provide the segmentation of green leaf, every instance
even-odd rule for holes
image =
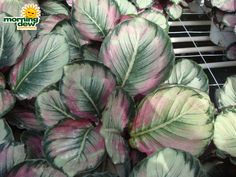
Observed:
[[[16,99],[15,101],[15,98],[10,91],[6,90],[1,90],[0,88],[0,118],[2,117],[14,107]]]
[[[37,117],[42,124],[46,127],[54,126],[55,125],[61,120],[68,118],[75,119],[70,113],[65,106],[61,100],[59,92],[56,90],[50,90],[50,91],[42,93],[37,97],[35,105],[36,105],[36,113]]]
[[[124,163],[128,156],[128,147],[126,143],[125,139],[123,139],[122,134],[127,125],[128,122],[132,112],[132,107],[133,103],[131,99],[121,90],[115,90],[109,98],[106,106],[102,115],[102,123],[101,133],[105,140],[106,149],[114,164],[117,164]]]
[[[67,177],[66,175],[50,166],[45,160],[40,159],[34,160],[27,160],[15,166],[10,172],[7,177]]]
[[[72,14],[73,18],[73,21],[80,33],[88,39],[99,41],[102,41],[103,39],[108,33],[111,29],[113,29],[117,22],[120,17],[120,14],[119,9],[116,3],[112,0],[85,0],[87,1],[81,0],[74,0],[73,5],[73,10]]]
[[[77,120],[69,120],[69,119],[60,123],[54,127],[46,131],[44,138],[44,144],[43,142],[44,149],[44,153],[48,161],[59,169],[63,170],[67,175],[72,176],[78,175],[80,173],[84,172],[89,171],[97,167],[101,162],[104,156],[105,152],[104,141],[102,137],[99,133],[99,127],[94,128],[90,122],[85,120],[75,121]]]
[[[181,17],[182,13],[183,10],[181,6],[177,4],[170,4],[169,6],[168,4],[166,11],[169,16],[174,20],[179,19]]]
[[[41,7],[41,9],[46,15],[50,15],[61,14],[69,15],[69,11],[66,6],[62,3],[58,2],[55,0],[50,0],[43,2],[40,7]]]
[[[3,21],[4,17],[10,17],[6,14],[1,12],[0,17],[0,24],[1,22],[0,29],[0,68],[4,67],[5,66],[10,66],[16,63],[17,58],[20,56],[23,51],[22,35],[21,32],[16,29],[16,24],[10,23],[4,23]]]
[[[5,144],[3,145],[10,144],[13,140],[14,142],[14,137],[11,129],[8,124],[4,119],[0,119],[0,145],[1,145]]]
[[[170,39],[164,31],[160,27],[153,23],[143,18],[133,18],[125,21],[116,27],[105,39],[102,44],[99,57],[107,67],[109,67],[114,74],[116,75],[119,87],[123,88],[126,91],[132,96],[135,96],[139,94],[144,95],[148,93],[159,85],[163,81],[168,77],[170,71],[174,63],[174,54],[172,45]]]
[[[87,43],[80,34],[75,28],[74,26],[69,23],[69,22],[65,20],[64,22],[59,23],[53,31],[53,33],[58,33],[64,36],[67,41],[68,45],[69,45],[70,61],[72,61],[76,59],[82,59],[81,48],[82,45],[86,43]]]
[[[182,2],[184,0],[171,0],[171,2],[175,3],[173,4],[178,4]]]
[[[57,82],[62,76],[63,70],[63,66],[66,65],[69,59],[69,55],[68,46],[66,41],[63,36],[55,34],[51,34],[49,35],[41,36],[30,43],[25,50],[21,58],[21,61],[15,65],[10,75],[10,84],[12,89],[16,95],[20,99],[29,99],[38,95],[43,89],[52,84]]]
[[[167,148],[157,152],[143,160],[135,167],[134,168],[130,176],[128,177],[183,177],[207,177],[207,176],[198,160],[190,154],[185,152]]]
[[[169,26],[167,18],[161,13],[155,10],[149,9],[150,10],[146,10],[139,14],[139,16],[148,20],[156,24],[161,27],[164,31],[168,32],[169,30]]]
[[[82,118],[88,118],[92,119],[96,121],[101,115],[101,113],[107,102],[108,97],[114,89],[116,84],[115,79],[109,69],[105,67],[101,64],[93,61],[81,61],[77,63],[65,66],[64,69],[64,76],[61,83],[60,90],[61,95],[63,101],[69,109],[71,113],[78,116]]]
[[[165,83],[172,84],[179,84],[184,85],[201,90],[205,92],[208,92],[209,90],[209,83],[207,75],[204,72],[201,66],[199,65],[195,62],[191,60],[185,59],[180,59],[182,60],[178,60],[175,65],[170,76]]]
[[[24,161],[26,157],[25,148],[24,149],[24,144],[12,144],[10,145],[0,145],[0,160],[1,158],[0,165],[0,175],[1,177],[5,177],[7,173],[11,170],[11,168],[20,163]]]
[[[132,3],[133,1],[135,5],[140,9],[144,9],[152,6],[154,2],[152,1],[154,0],[132,0]]]
[[[217,148],[229,154],[234,157],[236,157],[236,136],[235,138],[236,131],[236,107],[232,108],[231,108],[223,110],[223,112],[217,116],[215,123],[214,136],[214,142]]]
[[[99,56],[98,57],[99,53],[99,49],[98,47],[93,45],[94,44],[86,44],[88,45],[83,45],[81,49],[82,49],[82,58],[85,60],[99,61],[99,58],[98,60]]]
[[[229,77],[228,77],[223,87],[223,88],[217,90],[215,95],[216,97],[216,102],[219,108],[231,106],[235,106],[236,104],[236,75],[233,76]]]
[[[130,133],[131,137],[129,141],[132,147],[136,148],[140,151],[150,154],[163,147],[169,147],[186,151],[191,153],[194,155],[198,155],[202,154],[205,148],[211,141],[213,133],[213,127],[214,107],[210,100],[209,96],[204,92],[187,87],[171,85],[171,86],[162,87],[149,95],[140,103],[138,110],[133,122]]]
[[[133,4],[127,0],[114,0],[118,5],[121,15],[137,14],[137,10],[135,6]]]

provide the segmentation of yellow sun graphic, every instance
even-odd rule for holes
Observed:
[[[21,12],[21,16],[25,18],[39,18],[40,16],[40,12],[41,14],[40,7],[39,9],[38,5],[34,4],[27,4],[22,8]]]

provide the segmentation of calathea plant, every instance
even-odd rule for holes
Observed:
[[[157,176],[206,177],[207,173],[198,159],[205,151],[214,137],[214,142],[219,149],[229,156],[234,158],[235,146],[229,149],[220,141],[232,136],[235,131],[221,133],[223,124],[230,126],[227,122],[233,120],[235,110],[232,106],[235,102],[235,97],[227,90],[236,88],[230,86],[233,79],[229,79],[224,88],[217,92],[219,105],[231,107],[218,115],[218,120],[214,122],[216,111],[208,95],[209,88],[208,79],[203,70],[197,63],[186,59],[175,61],[173,47],[167,33],[168,29],[168,23],[165,16],[153,9],[143,10],[137,14],[138,9],[149,7],[157,2],[149,1],[104,0],[42,1],[30,1],[7,0],[0,3],[1,17],[17,16],[24,5],[30,3],[40,6],[41,10],[40,22],[37,27],[37,31],[18,31],[15,24],[1,23],[0,30],[0,44],[1,48],[0,59],[0,129],[0,176],[9,177],[118,177],[150,177]],[[181,1],[172,1],[177,4]]]

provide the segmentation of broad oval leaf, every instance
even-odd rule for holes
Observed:
[[[0,30],[0,68],[7,66],[10,66],[14,64],[23,51],[23,47],[22,36],[21,32],[16,29],[16,24],[10,23],[4,23],[4,17],[10,17],[4,13],[0,13],[0,23],[1,21]]]
[[[74,176],[82,172],[88,171],[93,169],[97,167],[101,162],[105,153],[104,141],[102,136],[99,133],[99,127],[93,127],[89,121],[83,120],[78,121],[76,120],[65,120],[54,127],[46,131],[44,138],[44,153],[48,161],[59,169],[63,170],[66,174],[70,176]]]
[[[9,145],[0,145],[0,160],[1,158],[0,165],[0,175],[1,177],[5,177],[7,173],[11,170],[11,168],[20,163],[24,161],[26,157],[26,153],[25,151],[24,144],[11,144]]]
[[[223,11],[230,12],[234,12],[236,11],[235,0],[211,0],[212,7],[213,6],[214,6],[218,8]]]
[[[116,3],[112,0],[85,0],[87,1],[81,0],[74,0],[73,5],[73,20],[75,25],[81,34],[86,37],[86,38],[91,40],[102,41],[102,40],[108,33],[111,29],[113,29],[117,22],[120,17],[120,14],[119,9]]]
[[[55,0],[50,0],[43,2],[40,7],[43,12],[47,15],[63,14],[68,15],[69,15],[69,11],[66,6],[62,3]]]
[[[217,90],[216,93],[216,102],[219,108],[231,106],[235,106],[236,104],[236,75],[234,76],[228,77],[223,87],[223,88]]]
[[[136,8],[132,3],[127,0],[114,0],[117,4],[119,8],[121,15],[137,14],[137,10]]]
[[[46,127],[48,127],[56,125],[59,121],[67,118],[76,119],[70,113],[63,103],[60,97],[60,93],[56,90],[49,90],[51,91],[41,93],[37,98],[35,103],[36,107],[36,114],[39,121]]]
[[[69,65],[64,67],[64,76],[61,83],[60,90],[63,102],[67,105],[71,113],[83,118],[90,118],[95,119],[96,117],[100,117],[102,109],[103,109],[107,102],[108,97],[115,87],[116,83],[114,77],[108,68],[104,67],[103,65],[96,62],[90,61],[82,61],[75,64]]]
[[[114,164],[117,164],[124,163],[128,156],[128,147],[125,140],[123,139],[122,134],[127,125],[127,124],[132,113],[132,106],[133,104],[131,98],[121,90],[120,91],[119,89],[114,91],[110,97],[109,96],[108,102],[103,112],[102,117],[102,124],[101,133],[105,140],[105,144],[108,154],[112,160]]]
[[[117,177],[119,176],[106,172],[103,172],[99,173],[90,174],[86,175],[82,177]]]
[[[204,72],[201,66],[199,65],[195,62],[191,60],[185,59],[181,59],[183,60],[177,60],[176,64],[175,64],[170,76],[165,83],[172,84],[178,84],[185,85],[191,87],[196,88],[203,91],[208,92],[209,88],[209,83],[207,75]]]
[[[135,167],[134,168],[130,176],[128,177],[178,177],[207,177],[207,176],[198,160],[190,154],[185,152],[167,148],[162,150],[161,150],[148,157],[142,161]]]
[[[5,144],[3,145],[10,144],[13,140],[14,142],[14,137],[11,129],[8,124],[4,119],[0,119],[0,145],[1,145]]]
[[[172,68],[174,61],[174,54],[172,46],[170,39],[164,31],[160,27],[153,23],[143,18],[133,18],[133,19],[125,21],[116,27],[105,39],[102,45],[100,52],[100,57],[105,65],[109,67],[116,76],[118,81],[118,85],[128,92],[131,96],[135,96],[139,94],[147,94],[151,90],[155,88],[167,77],[169,73]]]
[[[30,159],[30,158],[35,159],[39,159],[44,157],[43,152],[42,142],[43,138],[43,132],[29,131],[24,131],[21,136],[21,142],[23,142],[25,144],[27,153],[27,158]]]
[[[175,20],[180,18],[182,14],[183,10],[181,6],[178,4],[169,4],[167,7],[166,11],[169,16],[173,19]]]
[[[210,143],[213,133],[213,127],[214,107],[210,100],[209,96],[204,92],[187,87],[171,85],[171,86],[162,87],[146,97],[140,104],[131,128],[131,137],[129,141],[132,147],[136,148],[142,152],[150,154],[163,147],[169,147],[186,151],[191,153],[194,155],[200,155],[208,144]]]
[[[132,0],[132,3],[133,1],[135,5],[140,9],[144,9],[152,6],[154,2],[153,0]]]
[[[35,114],[32,110],[20,107],[16,107],[7,115],[7,119],[11,125],[13,125],[20,129],[25,129],[30,130],[41,131],[45,129],[45,128],[37,119]]]
[[[149,9],[151,10],[146,10],[139,14],[139,16],[148,20],[156,24],[161,27],[161,28],[167,32],[169,31],[169,26],[167,18],[161,13],[155,10]]]
[[[217,116],[215,123],[214,134],[214,142],[217,148],[229,154],[234,157],[236,157],[236,136],[235,138],[236,130],[236,107],[232,108],[231,108],[223,110],[223,112]]]
[[[52,167],[44,160],[40,160],[42,159],[38,160],[27,160],[15,166],[10,172],[7,176],[8,177],[67,177],[66,175],[58,170],[57,170]]]
[[[15,101],[15,98],[9,90],[1,90],[0,88],[0,118],[2,117],[14,107],[16,99]]]
[[[63,36],[56,34],[47,35],[41,36],[29,44],[21,57],[21,61],[15,65],[10,75],[10,81],[11,87],[19,99],[29,99],[36,96],[40,92],[45,88],[50,85],[57,82],[61,78],[63,70],[62,67],[67,64],[69,59],[69,55],[68,46],[66,41]]]

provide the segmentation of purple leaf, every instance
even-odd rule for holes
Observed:
[[[16,99],[15,101],[15,98],[9,90],[4,90],[0,89],[0,118],[2,117],[14,107]]]

